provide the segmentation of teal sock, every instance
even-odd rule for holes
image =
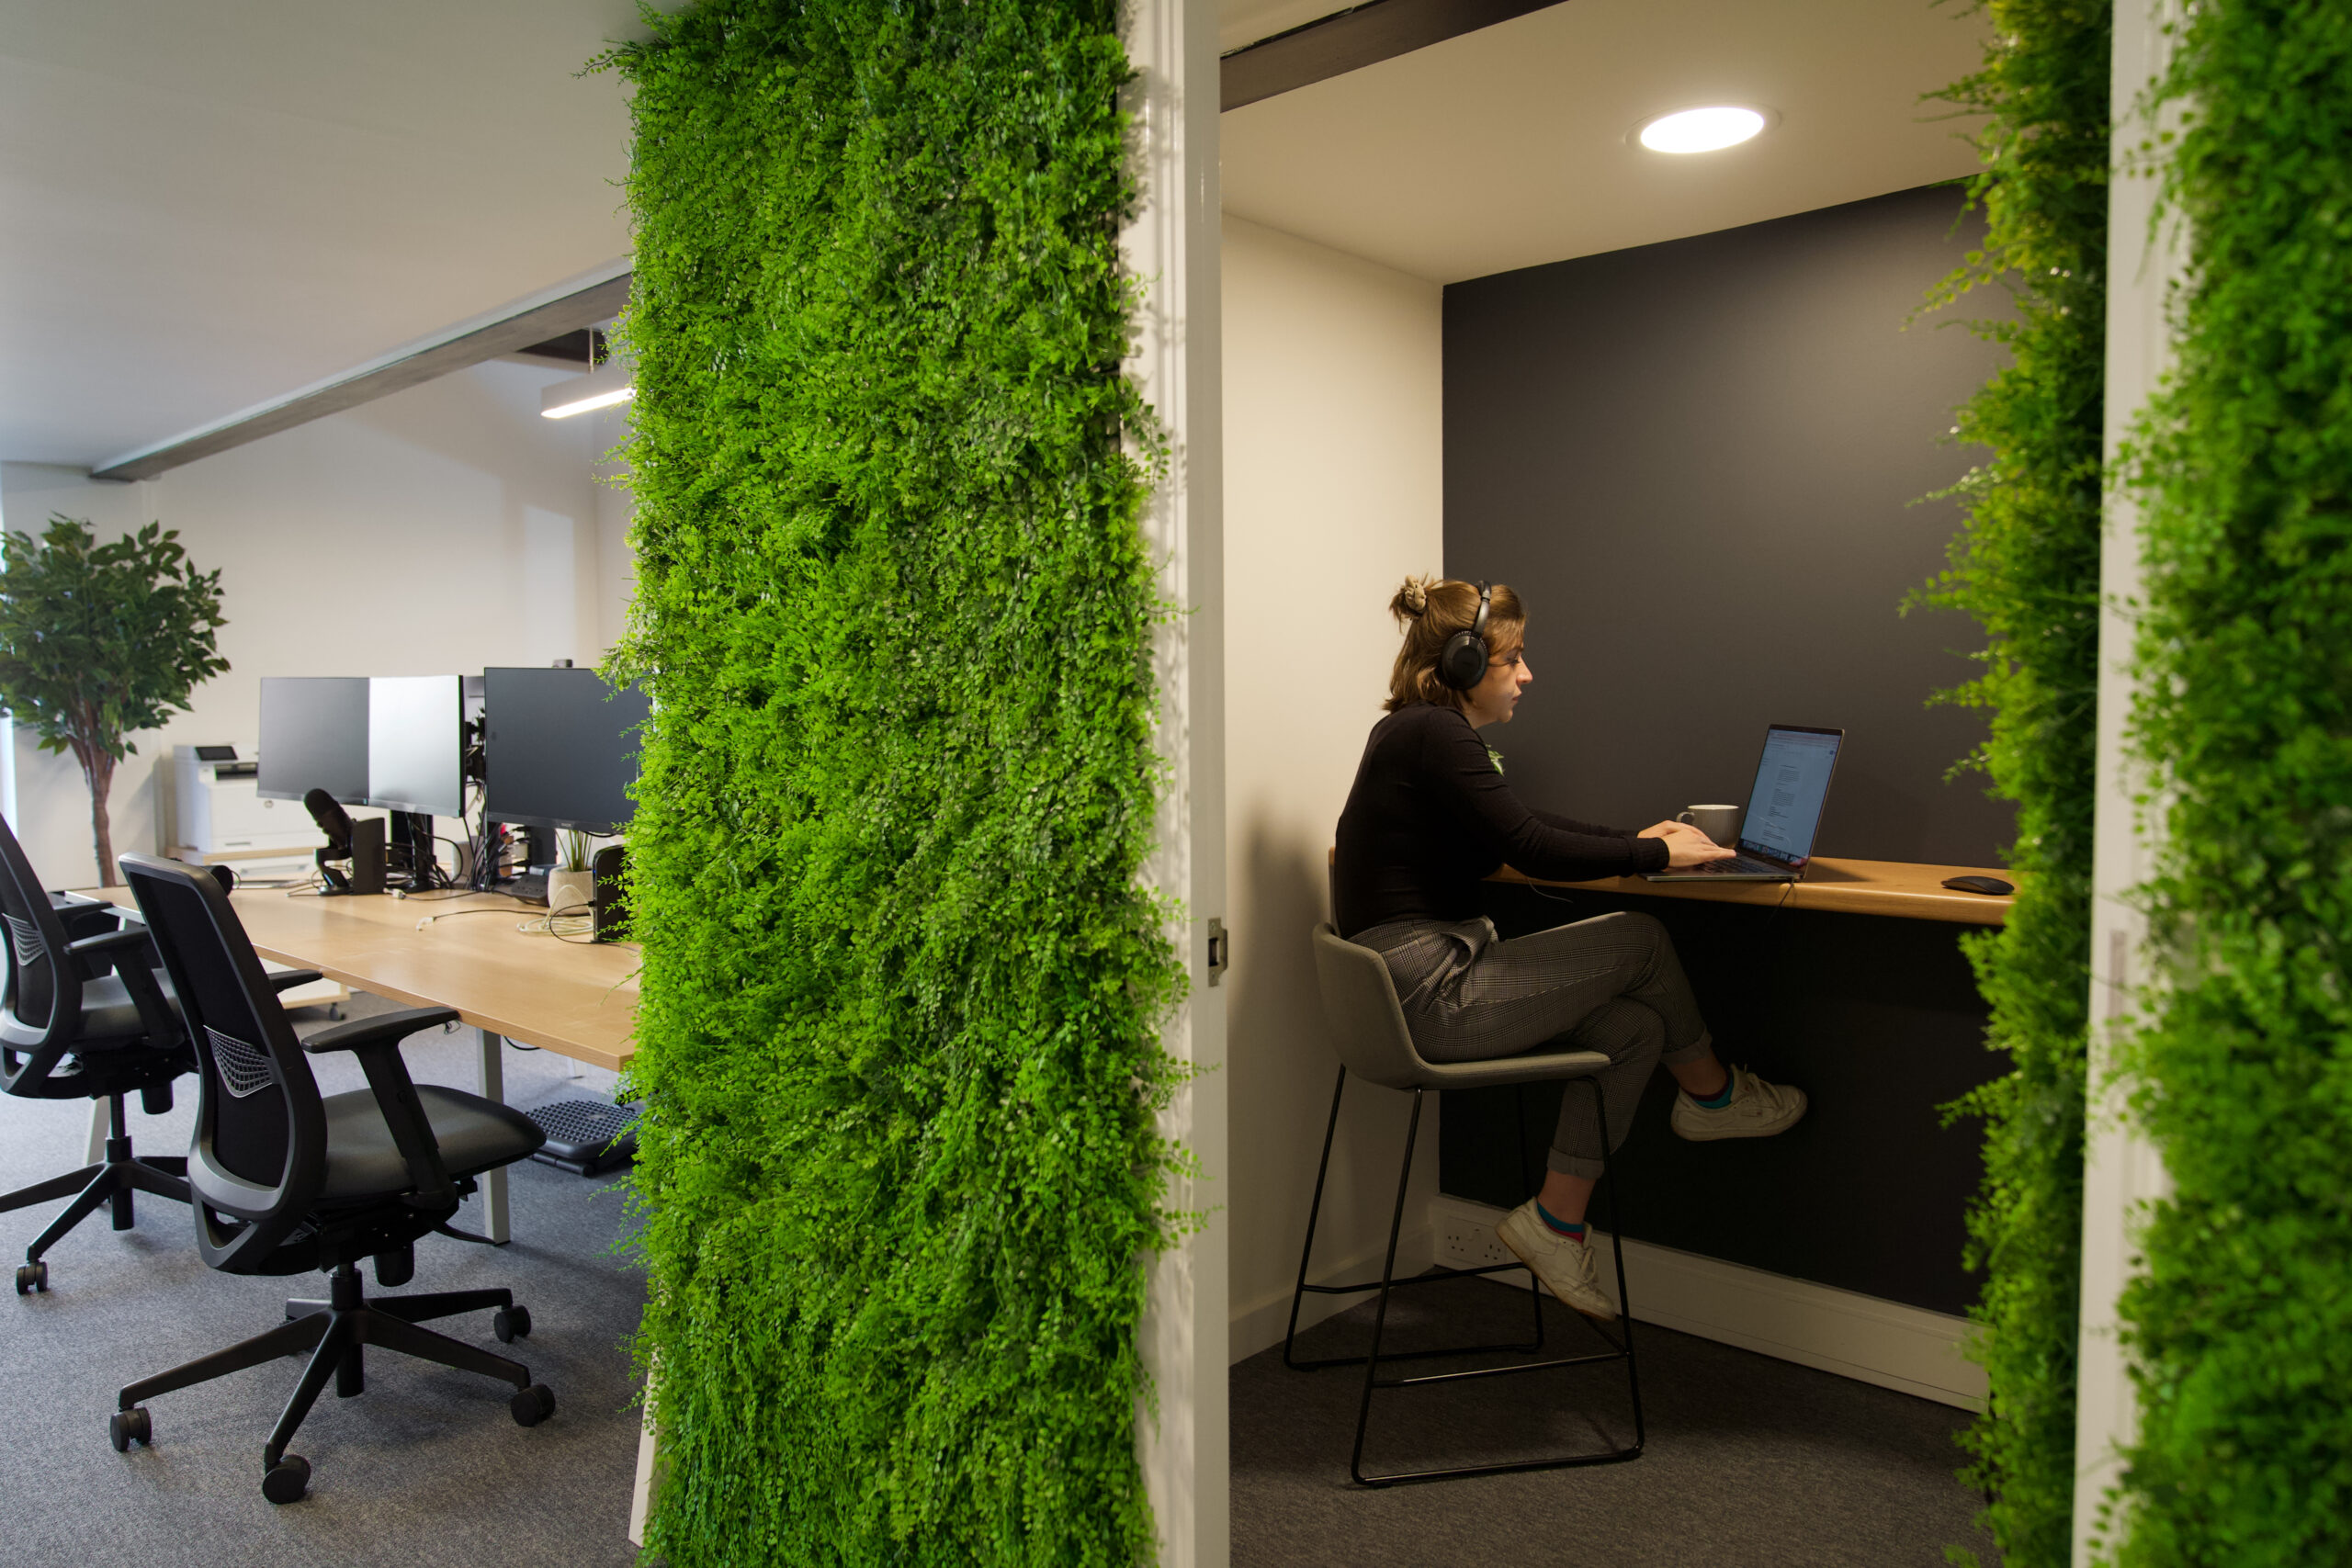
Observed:
[[[1567,1222],[1555,1217],[1538,1201],[1536,1205],[1539,1216],[1546,1225],[1555,1233],[1571,1239],[1581,1241],[1585,1238],[1587,1227],[1584,1222]]]
[[[1706,1098],[1692,1097],[1694,1102],[1702,1109],[1714,1110],[1725,1108],[1731,1103],[1736,1086],[1736,1077],[1727,1066],[1725,1083],[1716,1095]]]

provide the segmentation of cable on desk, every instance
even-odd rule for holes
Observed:
[[[516,930],[527,933],[551,935],[560,940],[580,944],[594,944],[594,919],[591,904],[574,904],[557,908],[552,908],[543,916],[519,923]]]
[[[421,918],[414,928],[421,931],[439,919],[469,915],[486,914],[511,915],[519,908],[526,907],[517,903],[513,905],[475,908],[462,910],[447,911]]]

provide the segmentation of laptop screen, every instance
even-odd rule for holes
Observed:
[[[1770,727],[1742,828],[1740,849],[1800,868],[1809,860],[1839,745],[1842,731]]]

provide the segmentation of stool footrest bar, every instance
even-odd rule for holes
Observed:
[[[1403,1351],[1384,1351],[1379,1359],[1384,1362],[1442,1358],[1488,1352],[1532,1353],[1542,1348],[1538,1343],[1487,1343],[1468,1346]],[[1366,1355],[1285,1362],[1291,1370],[1307,1371],[1334,1366],[1361,1366],[1369,1359]]]
[[[1469,1269],[1441,1269],[1388,1281],[1391,1289],[1464,1278],[1474,1278],[1504,1271],[1526,1269],[1524,1264],[1514,1261]],[[1359,1283],[1344,1284],[1304,1284],[1299,1288],[1309,1293],[1335,1294],[1371,1293],[1383,1289],[1383,1282],[1377,1279]]]
[[[1372,1385],[1376,1388],[1399,1388],[1425,1384],[1461,1381],[1622,1360],[1626,1358],[1623,1351],[1611,1351],[1582,1356],[1397,1379],[1374,1379]],[[1384,1354],[1382,1362],[1407,1358]]]

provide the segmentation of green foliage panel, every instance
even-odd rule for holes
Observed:
[[[2069,1559],[2073,1489],[2095,746],[2109,119],[2109,6],[2098,0],[1993,0],[1985,67],[1942,96],[1990,116],[1977,141],[1984,164],[1971,190],[1988,220],[1985,243],[1939,291],[1946,304],[1981,285],[2006,288],[2015,310],[1975,329],[2009,347],[2009,363],[1960,412],[1956,436],[1993,452],[1955,488],[1970,515],[1928,601],[1973,615],[1987,635],[1981,676],[1943,698],[1990,709],[1989,738],[1977,756],[1996,795],[2018,805],[2018,836],[2007,862],[2023,875],[2006,926],[1969,939],[1968,951],[1991,1009],[1990,1046],[2007,1055],[2010,1068],[1952,1108],[1984,1118],[1984,1180],[1970,1213],[1970,1266],[1984,1270],[1974,1354],[1988,1371],[1988,1406],[1964,1435],[1970,1483],[1991,1495],[1983,1518],[2012,1568],[2063,1568]]]
[[[638,361],[631,447],[639,581],[631,636],[615,671],[645,679],[656,699],[630,843],[644,987],[633,1085],[650,1098],[637,1176],[653,1297],[643,1327],[669,1468],[647,1545],[670,1563],[1111,1563],[1148,1560],[1153,1531],[1135,1456],[1144,1265],[1166,1232],[1160,1206],[1174,1152],[1152,1130],[1175,1077],[1157,1030],[1183,983],[1161,904],[1137,885],[1160,787],[1149,642],[1161,613],[1138,523],[1149,477],[1119,445],[1150,418],[1121,374],[1130,301],[1115,237],[1134,204],[1116,96],[1129,74],[1111,4],[1077,0],[704,0],[612,58],[635,86],[636,275],[624,341]]]
[[[2136,1111],[2177,1185],[2144,1231],[2144,1269],[2122,1303],[2143,1418],[2115,1529],[2122,1563],[2275,1565],[2352,1562],[2352,1008],[2346,943],[2352,939],[2352,6],[2340,0],[2213,0],[2189,9],[2161,96],[2189,118],[2163,145],[2167,213],[2186,224],[2188,277],[2177,304],[2177,368],[2136,436],[2132,477],[2143,502],[2145,580],[2134,739],[2154,778],[2160,871],[2146,891],[2163,968],[2133,1058]]]

